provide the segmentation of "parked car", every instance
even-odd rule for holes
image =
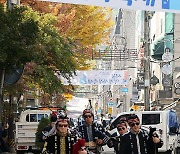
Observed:
[[[21,113],[19,122],[16,122],[16,136],[15,134],[16,147],[17,153],[22,154],[20,153],[24,153],[28,151],[37,151],[38,149],[35,144],[35,140],[36,136],[35,135],[38,127],[39,121],[43,118],[47,118],[50,116],[51,112],[50,110],[26,110]]]

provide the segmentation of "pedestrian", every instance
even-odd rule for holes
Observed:
[[[106,120],[104,120],[106,119],[102,120],[102,124],[104,128],[107,126]]]
[[[46,138],[45,134],[49,132],[55,125],[57,120],[57,116],[55,115],[51,115],[50,120],[50,124],[47,125],[42,131],[38,137],[40,142],[44,142]]]
[[[132,115],[130,115],[128,119],[128,123],[130,128],[130,131],[121,138],[120,150],[120,154],[157,154],[158,152],[158,148],[162,147],[163,143],[161,139],[159,137],[154,131],[151,136],[145,130],[141,129],[140,125],[140,121],[138,116],[134,114]]]
[[[77,140],[76,136],[73,135],[69,133],[68,128],[68,118],[66,114],[62,114],[58,116],[58,119],[55,126],[56,126],[56,133],[51,135],[47,137],[43,151],[49,154],[73,154],[73,146],[76,142]]]
[[[9,147],[6,141],[7,141],[8,133],[9,124],[7,122],[4,126],[3,122],[1,126],[0,124],[0,153],[9,152]]]
[[[119,154],[120,152],[120,150],[121,146],[120,148],[121,137],[128,132],[128,128],[126,123],[123,119],[121,122],[121,119],[117,125],[117,132],[116,132],[111,135],[110,139],[107,144],[109,148],[115,147],[114,148],[114,150],[116,154]]]
[[[78,139],[78,141],[74,144],[73,149],[73,154],[87,154],[87,151],[85,149],[85,139]]]
[[[108,136],[107,136],[97,129],[95,123],[93,122],[94,118],[94,115],[90,109],[85,109],[83,112],[84,124],[79,127],[79,133],[82,138],[85,139],[85,145],[88,150],[92,152],[97,154],[100,153],[101,153],[102,147],[104,145],[108,142],[109,138]]]
[[[57,115],[51,115],[50,120],[50,124],[46,126],[43,130],[44,132],[48,132],[55,126],[57,119]]]
[[[98,121],[97,121],[95,122],[94,123],[94,124],[97,129],[98,130],[103,133],[105,134],[105,127],[103,127],[102,123]]]

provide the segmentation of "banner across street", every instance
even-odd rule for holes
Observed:
[[[180,0],[43,0],[46,1],[54,2],[67,3],[75,4],[90,5],[99,6],[117,8],[128,9],[139,10],[156,11],[161,11],[169,12],[180,13]]]
[[[128,83],[129,78],[129,74],[127,70],[89,70],[87,71],[76,71],[76,76],[73,76],[72,80],[71,78],[71,84],[76,85],[127,85]],[[65,79],[60,76],[59,78],[61,79],[63,84],[67,85],[69,84],[66,79]]]

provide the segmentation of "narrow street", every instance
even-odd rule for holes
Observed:
[[[47,0],[43,1],[29,0],[0,0],[0,153],[10,153],[13,146],[12,154],[36,154],[42,151],[49,153],[57,153],[86,154],[88,150],[94,154],[100,152],[103,145],[102,154],[111,154],[115,153],[122,154],[143,153],[153,154],[157,153],[180,154],[180,72],[180,0],[82,0]]]

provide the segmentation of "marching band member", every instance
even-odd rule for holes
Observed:
[[[58,119],[55,126],[56,128],[56,129],[55,133],[50,136],[47,137],[45,145],[46,145],[45,149],[46,153],[51,154],[73,154],[73,146],[76,142],[77,141],[77,137],[69,133],[68,128],[68,120],[67,115],[63,114],[61,114],[58,118]],[[78,153],[81,154],[81,151]]]
[[[150,134],[149,136],[148,132],[142,129],[141,128],[140,124],[140,120],[138,116],[134,114],[132,115],[130,115],[128,119],[128,123],[130,127],[130,129],[129,133],[125,134],[121,139],[120,150],[120,154],[140,154],[154,154],[158,153],[158,148],[162,147],[163,143],[161,139],[159,137],[154,131],[151,136]]]
[[[115,147],[114,148],[114,150],[116,154],[119,154],[120,152],[120,150],[121,146],[120,148],[121,137],[128,132],[128,127],[126,121],[120,119],[119,123],[117,125],[117,132],[113,133],[110,138],[110,139],[107,144],[109,148]]]
[[[79,133],[84,140],[85,138],[86,143],[85,144],[86,148],[92,153],[92,152],[97,154],[100,153],[101,147],[101,146],[106,144],[108,142],[109,138],[104,134],[98,130],[93,122],[94,115],[93,114],[91,110],[87,109],[86,108],[83,112],[83,117],[85,121],[85,123],[79,127]]]

